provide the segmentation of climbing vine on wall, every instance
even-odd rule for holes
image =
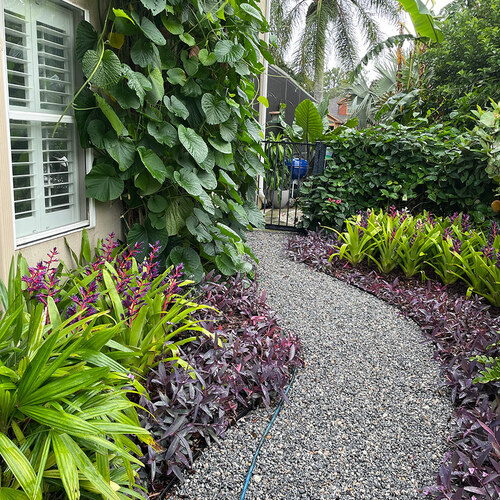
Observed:
[[[94,164],[86,179],[87,196],[103,202],[120,198],[124,205],[124,220],[128,243],[143,242],[143,252],[148,251],[148,245],[160,240],[166,264],[182,262],[196,278],[201,276],[203,265],[215,266],[225,274],[249,270],[250,266],[242,257],[251,252],[244,242],[244,231],[250,226],[261,226],[264,219],[254,203],[257,174],[263,174],[264,166],[259,158],[261,131],[255,116],[258,91],[258,75],[264,70],[260,55],[270,59],[266,44],[258,35],[268,27],[255,1],[242,2],[235,0],[116,0],[110,4],[100,34],[85,20],[78,26],[76,54],[88,81],[75,99],[74,106],[82,146],[96,151]]]

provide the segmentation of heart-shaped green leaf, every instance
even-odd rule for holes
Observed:
[[[192,157],[194,158],[197,163],[203,162],[206,158],[208,154],[208,148],[204,140],[192,129],[186,127],[182,125],[179,125],[178,130],[179,139],[181,143]]]
[[[100,54],[94,50],[87,50],[82,60],[82,68],[85,75],[95,86],[106,88],[115,85],[120,79],[122,75],[122,66],[120,60],[113,51],[108,49],[104,51],[101,59]]]
[[[201,49],[199,52],[198,56],[201,63],[205,66],[210,66],[217,62],[217,58],[215,54],[213,53],[209,53],[207,49]]]
[[[217,101],[213,94],[205,93],[202,98],[201,103],[202,108],[206,116],[206,120],[208,124],[216,125],[226,121],[230,116],[230,109],[226,102],[222,100]]]
[[[85,178],[86,192],[86,196],[90,198],[94,198],[99,201],[104,202],[116,199],[122,194],[124,187],[124,181],[118,177],[114,166],[104,162],[96,164]]]
[[[142,162],[147,169],[153,177],[155,179],[160,183],[164,182],[168,174],[167,168],[165,166],[163,162],[156,153],[151,150],[146,148],[143,146],[139,146],[137,150]]]
[[[222,62],[228,62],[233,63],[240,60],[244,56],[245,50],[242,45],[233,43],[231,40],[219,40],[216,45],[214,51],[217,61]]]

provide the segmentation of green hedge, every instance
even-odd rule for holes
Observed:
[[[493,184],[485,172],[487,158],[476,138],[469,133],[462,133],[450,126],[437,125],[429,127],[403,126],[396,123],[391,125],[381,125],[361,131],[350,129],[343,129],[329,145],[333,158],[329,160],[323,174],[308,179],[302,186],[300,204],[303,212],[302,227],[315,228],[318,224],[340,227],[348,216],[367,208],[407,207],[411,210],[428,210],[439,215],[445,215],[456,211],[470,213],[478,224],[493,214],[490,205],[493,200]]]

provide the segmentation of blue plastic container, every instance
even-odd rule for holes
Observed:
[[[292,165],[287,159],[287,164],[291,172],[291,176],[293,180],[300,179],[306,175],[308,167],[308,161],[304,159],[294,158],[292,160]]]

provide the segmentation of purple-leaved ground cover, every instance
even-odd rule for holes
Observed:
[[[142,414],[141,424],[151,433],[162,449],[148,448],[146,457],[152,490],[164,488],[166,478],[177,477],[182,480],[184,471],[192,466],[194,451],[212,440],[224,437],[225,431],[241,409],[262,402],[269,406],[273,398],[283,396],[293,368],[304,364],[300,357],[301,345],[297,338],[279,327],[276,314],[267,306],[265,294],[259,292],[256,281],[241,275],[225,278],[210,272],[196,289],[196,301],[215,308],[198,311],[194,316],[208,330],[217,334],[215,339],[203,336],[188,344],[183,357],[194,370],[188,371],[172,362],[162,362],[147,376],[146,387],[151,399],[141,398],[140,403],[147,411]],[[224,339],[224,345],[218,345],[218,336]]]
[[[216,336],[197,335],[196,339],[182,346],[182,363],[172,357],[158,356],[143,378],[148,394],[135,398],[143,409],[139,411],[141,425],[151,433],[155,442],[148,445],[137,443],[143,448],[145,468],[140,471],[141,480],[151,493],[161,491],[174,476],[182,480],[184,472],[192,466],[195,451],[206,443],[223,436],[226,429],[242,409],[262,403],[269,407],[273,399],[283,397],[293,369],[302,365],[300,340],[279,327],[276,314],[267,306],[265,294],[259,291],[256,280],[246,276],[222,277],[211,272],[198,285],[193,286],[188,297],[193,303],[210,306],[191,313],[190,318]],[[47,259],[28,269],[22,280],[25,284],[27,298],[35,303],[39,302],[47,306],[50,297],[67,318],[79,313],[75,320],[85,318],[103,309],[101,297],[106,287],[103,281],[103,269],[113,268],[113,280],[123,311],[121,318],[131,328],[160,273],[157,257],[161,250],[158,243],[151,246],[143,262],[135,262],[140,246],[121,248],[111,234],[103,243],[90,262],[68,273],[63,281],[56,248],[50,252]],[[183,278],[183,268],[181,264],[170,269],[162,280],[162,311],[166,314],[175,303],[182,286],[187,291]],[[69,294],[67,288],[72,286],[71,277],[87,277],[87,286],[78,286],[75,293]],[[135,377],[131,372],[128,377],[134,382]]]
[[[434,357],[440,364],[444,383],[449,389],[450,396],[455,406],[456,427],[449,439],[449,451],[443,458],[442,464],[436,475],[436,483],[426,488],[425,495],[435,500],[461,500],[500,499],[500,382],[492,382],[485,384],[472,382],[484,368],[483,364],[470,358],[476,355],[500,356],[500,346],[489,347],[500,340],[500,311],[487,305],[485,300],[477,295],[467,298],[462,287],[448,287],[434,280],[421,283],[418,278],[406,278],[399,273],[388,275],[380,275],[365,264],[354,268],[336,256],[329,262],[334,246],[338,243],[336,235],[310,231],[306,236],[293,236],[287,241],[286,252],[292,260],[302,262],[314,269],[328,274],[358,287],[399,308],[403,314],[417,322],[428,339],[433,342],[436,348]]]

